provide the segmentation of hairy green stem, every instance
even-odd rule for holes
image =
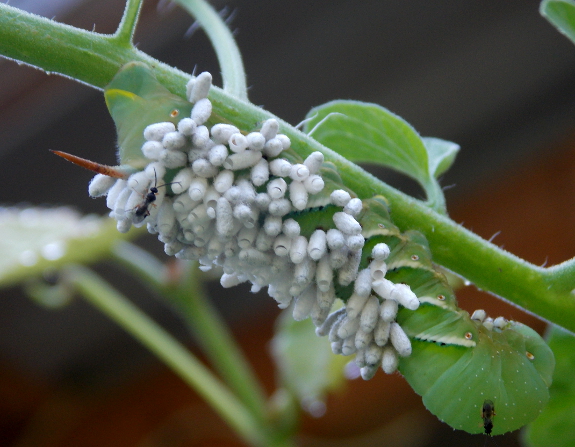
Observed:
[[[120,45],[126,47],[131,47],[133,37],[138,20],[139,13],[141,9],[142,1],[144,0],[128,0],[126,4],[125,10],[117,30],[112,38]]]
[[[447,210],[446,206],[445,197],[441,188],[441,187],[435,178],[431,178],[425,186],[427,200],[424,204],[440,214],[445,215],[447,214]]]
[[[199,268],[191,263],[183,262],[187,269],[184,280],[174,285],[166,284],[163,265],[147,252],[133,244],[121,242],[115,246],[114,254],[115,258],[147,282],[159,293],[177,307],[185,318],[191,329],[195,334],[203,350],[222,377],[253,414],[262,424],[268,421],[266,414],[267,406],[265,395],[248,363],[241,352],[228,328],[203,292],[199,277]]]
[[[197,19],[210,40],[216,52],[222,75],[224,91],[243,100],[247,100],[247,88],[245,71],[239,49],[231,32],[215,10],[206,2],[202,0],[175,0],[193,16]]]
[[[463,276],[481,288],[503,297],[535,314],[575,332],[575,297],[570,293],[575,287],[572,262],[554,268],[544,269],[528,263],[484,240],[444,216],[433,211],[422,203],[398,191],[367,173],[360,168],[279,119],[283,131],[291,140],[293,149],[304,156],[316,150],[323,151],[327,160],[336,164],[345,183],[362,198],[370,197],[375,194],[385,195],[390,202],[394,221],[402,230],[413,229],[421,231],[428,238],[435,261]],[[101,88],[109,82],[120,66],[129,61],[136,60],[147,63],[153,67],[160,82],[173,92],[183,97],[189,75],[160,63],[135,49],[119,48],[106,36],[79,30],[20,11],[0,3],[0,54],[52,71],[64,74]],[[214,87],[210,93],[215,113],[243,129],[251,130],[255,123],[273,117],[269,112]]]
[[[566,290],[570,290],[572,294],[575,293],[575,289],[573,283],[573,279],[575,276],[575,257],[564,262],[548,268],[544,269],[544,273],[548,276],[548,281],[561,289]]]
[[[183,346],[145,314],[131,303],[122,295],[92,271],[84,267],[76,265],[67,267],[64,271],[65,278],[82,294],[84,298],[122,327],[151,351],[177,374],[192,388],[198,392],[242,437],[248,443],[255,446],[262,446],[271,445],[265,438],[262,428],[243,404],[197,359]]]
[[[60,73],[101,89],[109,82],[122,65],[131,60],[140,60],[154,67],[163,66],[164,69],[172,69],[131,46],[118,45],[114,35],[105,35],[83,30],[23,11],[0,2],[0,54],[42,69],[49,73]],[[181,76],[190,77],[181,71]]]

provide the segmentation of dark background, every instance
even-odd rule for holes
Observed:
[[[538,2],[521,0],[359,1],[299,1],[235,0],[211,2],[228,17],[244,56],[251,100],[293,124],[302,120],[310,108],[336,98],[353,99],[379,103],[409,121],[423,136],[434,136],[457,142],[463,148],[453,168],[442,179],[452,217],[486,238],[501,230],[495,241],[535,264],[558,263],[575,253],[572,231],[574,186],[572,157],[575,110],[575,47],[538,14]],[[195,396],[122,331],[83,302],[76,301],[62,311],[50,312],[33,304],[16,289],[1,292],[0,309],[0,445],[203,445],[197,427],[219,422],[200,422],[209,414]],[[62,150],[106,164],[115,164],[115,131],[100,92],[58,76],[54,76],[2,59],[0,63],[0,161],[2,165],[0,200],[3,204],[67,204],[83,212],[106,213],[104,200],[89,200],[86,185],[92,175],[51,155],[47,149]],[[352,382],[344,393],[330,399],[325,419],[304,419],[302,445],[456,445],[483,446],[484,438],[454,432],[421,410],[420,401],[398,377],[386,378],[380,373],[371,383]],[[186,35],[194,19],[168,3],[146,0],[135,39],[140,49],[187,72],[209,70],[221,86],[216,58],[202,30]],[[267,345],[276,311],[274,301],[262,295],[228,296],[213,286],[214,298],[242,340],[271,390],[273,381]],[[122,14],[122,2],[109,0],[11,0],[10,4],[69,24],[104,33],[113,33]],[[177,316],[125,276],[114,279],[137,303],[189,345],[193,343]],[[480,307],[527,322],[516,309],[502,308],[492,297],[483,303],[471,287],[460,295],[463,306]],[[414,184],[391,172],[377,172],[384,180],[421,198],[421,193]],[[515,434],[496,439],[500,447],[516,445]],[[151,239],[141,242],[166,260],[158,244]],[[210,445],[235,445],[232,437]],[[99,271],[108,275],[111,268],[101,264]]]

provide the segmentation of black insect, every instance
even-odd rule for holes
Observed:
[[[146,217],[150,215],[149,207],[156,201],[156,195],[159,193],[158,188],[167,186],[176,183],[180,184],[180,182],[172,182],[157,186],[157,177],[156,172],[154,169],[155,179],[154,185],[150,188],[148,193],[144,197],[144,202],[136,207],[135,208],[134,217],[133,219],[134,223],[139,223],[143,221]]]
[[[491,400],[485,400],[483,404],[482,409],[481,416],[483,420],[483,425],[485,432],[485,434],[490,435],[492,431],[493,427],[493,418],[496,414],[494,404]]]

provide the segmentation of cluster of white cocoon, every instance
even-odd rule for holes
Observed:
[[[216,265],[223,269],[221,285],[228,288],[250,280],[254,293],[264,286],[282,309],[293,303],[293,316],[298,321],[310,316],[317,328],[316,334],[329,336],[334,353],[346,355],[356,354],[356,362],[364,379],[372,378],[380,365],[387,374],[397,370],[398,356],[408,356],[411,351],[410,341],[395,319],[399,305],[415,310],[420,302],[407,285],[390,283],[385,277],[389,247],[385,244],[377,244],[372,253],[373,260],[367,269],[358,272],[364,241],[361,224],[355,218],[362,210],[362,201],[343,190],[331,191],[328,202],[342,208],[333,215],[334,228],[325,231],[318,229],[308,238],[302,235],[297,221],[287,215],[307,208],[310,197],[323,191],[324,181],[319,174],[324,156],[319,152],[312,153],[302,164],[293,164],[281,157],[281,152],[291,147],[289,138],[279,133],[279,123],[272,118],[264,122],[260,131],[244,135],[233,125],[217,124],[209,129],[204,124],[211,115],[212,106],[207,96],[211,83],[211,74],[202,73],[187,84],[188,98],[194,105],[190,116],[180,120],[177,126],[169,122],[152,124],[145,129],[142,152],[151,162],[143,171],[135,173],[125,180],[118,180],[98,174],[89,186],[91,196],[107,195],[107,204],[120,232],[144,224],[165,244],[165,253],[183,259],[198,260],[204,270]],[[343,308],[331,313],[335,298],[334,281],[344,286],[354,283],[354,293]],[[162,180],[167,169],[180,169],[170,184],[175,197],[168,197]],[[157,187],[156,200],[148,206],[146,213],[138,213],[152,187]]]
[[[316,335],[329,335],[332,351],[337,354],[348,355],[355,354],[355,362],[361,369],[361,375],[366,380],[372,378],[380,365],[385,372],[390,374],[397,370],[399,356],[407,356],[411,354],[411,343],[400,325],[395,321],[399,304],[413,311],[419,307],[419,300],[406,284],[395,284],[384,278],[387,271],[385,260],[389,254],[389,247],[381,242],[372,249],[372,261],[367,268],[358,272],[355,279],[354,291],[344,307],[330,314],[325,318],[317,318],[312,310],[312,317],[317,326]],[[318,300],[320,310],[325,304]]]
[[[494,320],[492,317],[488,317],[484,309],[478,309],[473,312],[471,319],[482,323],[484,327],[490,330],[497,329],[502,330],[506,328],[509,322],[507,319],[501,316],[497,317]]]

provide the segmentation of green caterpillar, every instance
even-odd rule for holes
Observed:
[[[401,232],[393,223],[385,197],[378,196],[362,200],[362,210],[356,217],[362,228],[361,234],[365,240],[359,263],[359,270],[369,268],[372,248],[384,242],[390,250],[385,278],[396,284],[408,284],[421,303],[417,310],[399,309],[397,321],[411,341],[411,355],[400,358],[399,369],[417,393],[421,395],[427,408],[450,426],[473,433],[481,433],[484,429],[480,419],[485,401],[492,401],[497,410],[497,418],[491,431],[494,435],[517,429],[535,419],[549,398],[548,389],[551,383],[554,361],[553,354],[538,334],[520,323],[501,321],[495,326],[482,318],[472,320],[468,313],[458,308],[455,296],[444,275],[434,266],[427,242],[423,235],[413,231]],[[157,81],[149,67],[137,62],[124,66],[105,90],[106,102],[118,130],[119,157],[122,164],[141,170],[148,162],[139,149],[144,141],[142,132],[149,124],[167,121],[177,123],[180,116],[189,116],[192,104],[172,94]],[[330,203],[330,193],[342,189],[355,196],[343,183],[334,165],[325,162],[320,170],[325,186],[321,193],[311,196],[304,211],[294,211],[283,217],[295,220],[301,228],[301,234],[308,238],[318,229],[328,230],[334,228],[333,216],[342,209]],[[346,303],[352,295],[355,283],[340,284],[334,281],[336,296]],[[291,148],[280,154],[292,163],[302,163],[303,159]],[[237,178],[249,175],[249,170],[237,171]],[[259,224],[263,225],[265,217],[263,212],[259,217]],[[320,318],[321,309],[311,316]],[[265,190],[262,185],[257,192]],[[196,251],[202,253],[201,246]]]
[[[549,399],[548,389],[551,384],[555,360],[551,350],[536,332],[519,322],[506,322],[503,327],[489,329],[480,321],[471,319],[468,313],[458,308],[455,296],[444,275],[435,269],[425,237],[420,233],[412,231],[402,233],[392,222],[385,197],[379,196],[364,201],[364,211],[358,219],[363,228],[363,234],[366,239],[360,269],[368,267],[370,247],[383,241],[391,248],[386,277],[396,283],[407,283],[422,303],[415,312],[404,309],[399,310],[397,321],[411,339],[413,353],[401,359],[399,369],[430,411],[452,427],[472,433],[483,433],[484,427],[478,421],[485,399],[493,401],[498,409],[497,422],[492,430],[495,435],[518,429],[536,418]],[[329,206],[301,212],[295,217],[308,235],[319,227],[330,228],[331,217],[338,207]],[[316,199],[319,206],[334,189],[345,188],[333,165],[325,163],[322,173],[330,179],[320,197]],[[352,291],[352,286],[337,289],[337,296],[346,302]]]
[[[491,432],[495,435],[518,429],[535,419],[548,401],[555,360],[551,350],[535,331],[518,322],[508,322],[501,328],[488,329],[479,321],[471,319],[468,313],[458,308],[455,296],[443,275],[434,269],[424,235],[416,232],[401,233],[391,222],[384,199],[380,197],[363,201],[367,209],[360,219],[367,240],[360,269],[367,266],[370,248],[381,241],[387,243],[392,250],[387,262],[389,271],[386,276],[395,283],[407,283],[422,303],[416,312],[400,309],[397,320],[411,339],[413,352],[400,360],[399,369],[417,393],[421,395],[426,406],[430,411],[452,427],[472,433],[481,433],[484,429],[477,419],[485,399],[493,401],[498,409],[497,422]],[[301,221],[317,222],[322,219],[321,210],[301,217]],[[345,300],[351,293],[351,286],[339,292],[337,296]]]
[[[144,142],[143,131],[150,124],[158,122],[171,122],[176,123],[184,116],[189,116],[192,106],[189,102],[172,93],[159,83],[151,70],[147,65],[136,62],[132,62],[123,66],[110,83],[105,87],[104,94],[106,104],[116,126],[118,137],[118,157],[122,165],[126,165],[142,169],[148,162],[140,150]]]

